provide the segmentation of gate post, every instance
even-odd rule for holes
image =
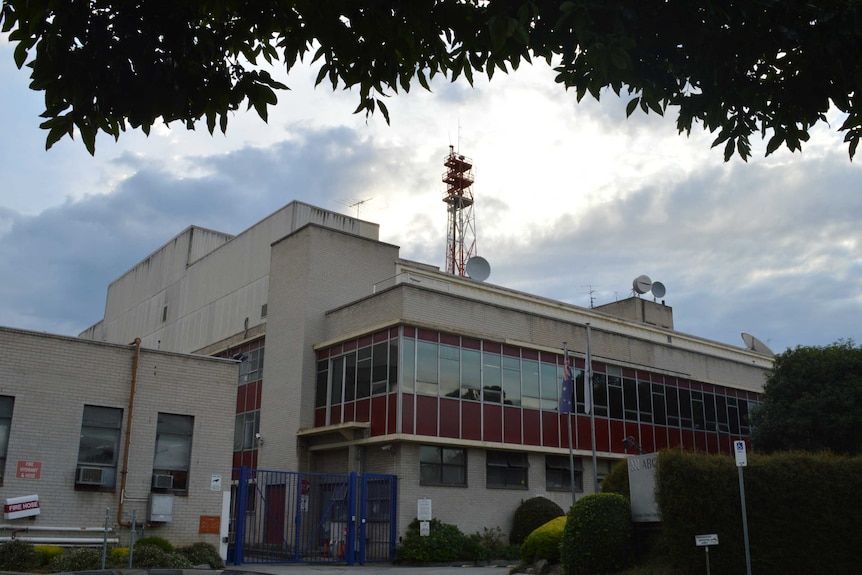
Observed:
[[[236,492],[237,500],[235,507],[234,561],[235,565],[241,565],[244,561],[244,535],[248,494],[249,470],[245,465],[240,468],[239,479]]]
[[[347,522],[348,531],[347,546],[347,564],[351,566],[355,564],[356,523],[357,514],[356,502],[356,494],[357,476],[356,472],[351,472],[348,481],[348,500],[347,509],[348,513]]]

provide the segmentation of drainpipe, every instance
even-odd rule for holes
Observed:
[[[128,411],[128,418],[125,437],[124,447],[123,462],[121,472],[120,499],[118,506],[117,523],[123,527],[132,527],[132,521],[123,521],[123,507],[125,498],[126,484],[128,470],[129,454],[131,442],[131,436],[133,417],[134,402],[136,391],[137,376],[140,356],[141,338],[137,338],[130,344],[135,346],[134,351]]]

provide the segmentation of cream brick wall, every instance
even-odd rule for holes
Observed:
[[[71,527],[104,526],[106,509],[110,509],[109,524],[127,544],[130,530],[117,526],[123,446],[129,421],[129,403],[134,347],[107,344],[0,327],[0,394],[15,397],[3,486],[0,490],[4,498],[39,494],[42,513],[34,519],[7,520],[12,524]],[[127,522],[135,509],[138,521],[145,521],[151,481],[158,412],[194,416],[189,495],[174,497],[173,521],[146,529],[148,534],[163,536],[177,545],[203,541],[218,545],[218,535],[198,535],[200,516],[221,516],[222,493],[210,489],[212,475],[221,475],[223,488],[229,490],[237,371],[235,362],[141,349],[133,413],[126,500],[122,518]],[[116,489],[112,492],[75,491],[75,476],[83,409],[86,404],[123,409]],[[38,480],[16,479],[17,461],[41,461],[41,476]]]

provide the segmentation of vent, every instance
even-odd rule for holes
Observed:
[[[268,308],[268,304],[266,303],[261,305],[261,318],[266,318],[267,316]]]
[[[77,470],[76,484],[83,485],[101,485],[102,483],[104,469],[100,467],[79,467]]]
[[[153,474],[153,487],[161,489],[169,489],[173,488],[173,479],[172,475],[160,474]]]

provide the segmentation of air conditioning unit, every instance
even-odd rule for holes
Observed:
[[[166,489],[173,489],[173,476],[166,474],[153,474],[153,488]]]
[[[103,478],[104,468],[98,467],[89,467],[83,466],[77,468],[76,484],[83,485],[101,485]]]

